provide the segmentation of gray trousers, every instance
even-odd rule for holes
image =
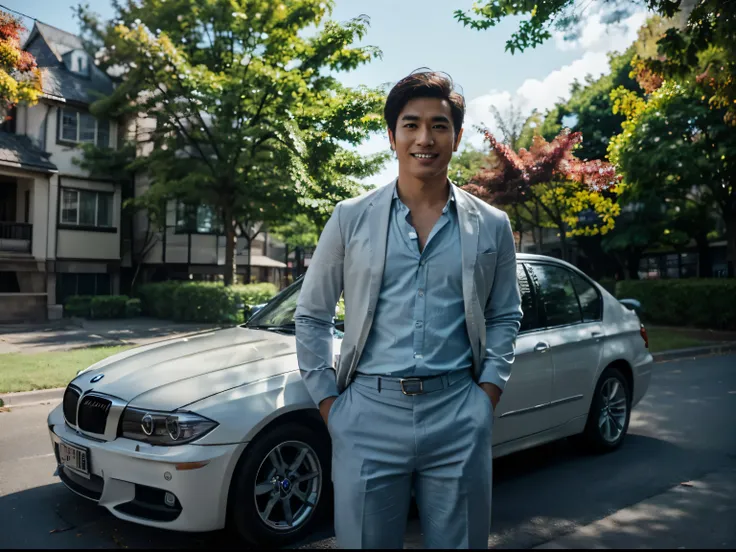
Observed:
[[[380,393],[376,377],[358,376],[336,400],[328,416],[328,426],[333,442],[332,476],[335,495],[335,528],[338,548],[403,548],[412,489],[415,493],[426,548],[487,548],[491,522],[492,476],[492,406],[489,398],[467,372],[444,377],[443,389],[407,397],[398,387],[398,382],[383,378]]]

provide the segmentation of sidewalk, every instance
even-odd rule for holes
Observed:
[[[608,517],[581,528],[569,534],[536,547],[534,549],[586,549],[603,548],[622,549],[649,548],[668,549],[736,548],[736,468],[731,468],[711,473],[698,480],[685,482],[661,494],[619,511]]]
[[[169,338],[182,336],[222,327],[221,325],[202,323],[177,323],[165,320],[141,317],[132,319],[116,320],[86,320],[76,319],[65,322],[18,326],[8,326],[0,325],[0,354],[9,353],[35,353],[53,351],[59,351],[96,346],[141,345]]]

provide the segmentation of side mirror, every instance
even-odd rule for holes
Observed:
[[[641,311],[641,304],[638,300],[631,298],[625,298],[618,301],[630,310],[637,312]]]
[[[345,331],[345,327],[344,320],[340,320],[335,322],[335,328],[339,331],[343,332]]]

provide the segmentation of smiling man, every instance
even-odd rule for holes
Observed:
[[[462,138],[465,103],[447,75],[431,72],[415,72],[397,83],[387,98],[384,113],[391,145],[399,161],[399,177],[390,184],[337,205],[322,234],[303,284],[295,316],[298,360],[303,380],[329,428],[333,447],[332,475],[335,494],[335,529],[339,548],[402,548],[412,490],[416,497],[426,548],[487,548],[491,517],[493,412],[509,377],[514,357],[514,344],[522,315],[516,272],[515,242],[507,215],[459,189],[447,179],[448,165]],[[345,294],[345,329],[339,364],[333,367],[332,336],[336,303]]]

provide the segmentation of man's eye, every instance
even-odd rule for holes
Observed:
[[[403,126],[406,128],[413,127],[417,126],[413,123],[408,123]]]

